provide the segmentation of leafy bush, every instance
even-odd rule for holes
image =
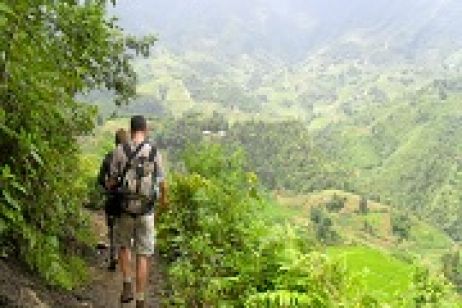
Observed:
[[[170,206],[167,211],[161,213],[158,226],[159,250],[168,261],[169,278],[176,303],[189,306],[204,305],[218,305],[257,306],[268,301],[280,302],[291,301],[307,302],[313,305],[331,305],[335,303],[359,303],[365,297],[355,280],[345,273],[345,269],[337,263],[329,261],[324,255],[314,252],[309,252],[298,232],[287,226],[269,225],[262,214],[268,202],[262,197],[255,175],[244,171],[244,159],[241,152],[228,153],[218,145],[202,145],[186,150],[184,158],[187,174],[172,174]]]
[[[402,307],[456,307],[460,306],[460,298],[455,294],[452,286],[441,277],[432,275],[428,269],[424,268],[417,268],[413,277],[413,282],[408,292],[397,299],[396,305]]]
[[[339,241],[340,237],[333,227],[333,222],[331,218],[327,212],[323,208],[317,207],[313,207],[310,211],[310,219],[314,225],[314,231],[316,235],[317,240],[325,244],[331,244],[335,243]]]
[[[401,239],[406,239],[409,237],[411,226],[411,222],[409,217],[407,214],[399,213],[393,213],[391,217],[392,230],[394,234],[398,236]]]
[[[255,176],[243,172],[240,162],[242,156],[238,153],[227,158],[219,147],[213,147],[209,149],[202,148],[197,151],[189,150],[185,159],[190,175],[173,175],[171,205],[168,212],[162,214],[162,221],[159,227],[160,250],[165,253],[168,259],[173,261],[171,272],[177,283],[175,289],[187,303],[191,303],[197,300],[217,300],[219,292],[235,298],[240,293],[236,286],[229,290],[229,285],[238,284],[234,281],[237,265],[247,262],[242,258],[256,252],[259,237],[266,231],[260,221],[254,219],[262,205],[255,191]]]
[[[341,197],[336,194],[334,194],[334,195],[330,201],[328,203],[327,201],[326,207],[329,211],[334,212],[338,212],[342,209],[344,208],[346,199]]]
[[[462,269],[460,257],[460,251],[456,250],[457,251],[452,251],[445,253],[442,257],[443,269],[443,273],[446,279],[452,282],[459,292],[462,290]]]

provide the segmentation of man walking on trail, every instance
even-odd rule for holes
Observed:
[[[116,241],[119,247],[119,262],[123,277],[123,288],[121,296],[121,303],[129,303],[134,299],[132,282],[131,261],[132,256],[131,249],[131,240],[134,239],[134,245],[136,252],[136,308],[144,307],[145,295],[149,266],[149,260],[154,252],[154,209],[157,202],[164,207],[166,195],[161,158],[155,147],[147,141],[147,126],[146,119],[142,116],[133,116],[130,122],[130,140],[124,145],[120,145],[114,150],[110,170],[111,175],[105,186],[109,189],[116,190],[122,197],[122,213],[116,224]]]
[[[116,267],[116,263],[113,231],[116,218],[120,216],[121,208],[121,201],[119,196],[111,194],[108,194],[106,197],[105,207],[106,221],[109,231],[110,251],[109,270],[115,271]],[[111,152],[107,153],[101,165],[98,177],[98,183],[101,187],[105,188],[107,181],[110,175],[110,167],[113,157],[113,151],[109,151]],[[121,144],[127,143],[128,139],[127,132],[123,129],[119,129],[115,135],[115,143],[116,147]]]

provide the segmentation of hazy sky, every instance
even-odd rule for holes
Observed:
[[[284,53],[301,54],[310,49],[342,41],[351,41],[364,44],[389,42],[391,46],[410,49],[430,46],[433,48],[445,44],[462,42],[462,1],[457,0],[278,0],[119,0],[114,13],[120,17],[121,25],[130,32],[139,33],[158,33],[162,44],[182,50],[204,46],[215,46],[222,49],[229,45],[231,50],[271,50]]]

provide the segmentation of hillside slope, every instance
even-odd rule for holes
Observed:
[[[331,218],[333,229],[339,237],[335,244],[368,247],[396,257],[408,263],[416,259],[420,264],[428,267],[435,271],[440,271],[442,267],[442,256],[455,247],[456,243],[446,234],[428,222],[422,220],[415,216],[407,214],[383,204],[369,200],[367,204],[367,213],[361,213],[360,208],[361,196],[337,190],[329,190],[305,195],[296,195],[288,193],[279,193],[276,198],[282,207],[280,210],[276,204],[277,212],[286,212],[291,214],[286,216],[288,220],[305,227],[316,233],[316,224],[313,220],[313,209],[319,208],[324,210],[325,216]],[[407,215],[409,222],[409,234],[405,240],[394,229],[394,217]],[[343,207],[338,210],[329,209],[329,203],[340,200]]]

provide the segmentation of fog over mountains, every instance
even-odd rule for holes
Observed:
[[[120,19],[121,25],[130,32],[139,34],[146,33],[157,33],[161,40],[160,45],[166,46],[178,52],[193,51],[208,52],[219,55],[262,54],[292,61],[304,58],[312,53],[322,51],[345,52],[344,56],[354,57],[386,52],[390,55],[412,60],[422,57],[443,57],[462,46],[462,2],[455,0],[354,0],[350,1],[338,0],[213,0],[121,0],[113,11]]]

